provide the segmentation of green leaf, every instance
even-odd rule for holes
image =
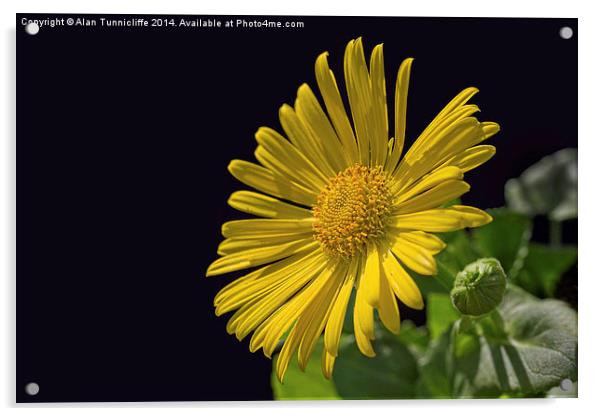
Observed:
[[[423,397],[457,398],[462,397],[499,397],[503,394],[521,393],[530,396],[538,395],[559,384],[565,378],[575,381],[577,376],[576,354],[577,348],[577,315],[566,303],[555,300],[540,300],[515,287],[510,286],[504,300],[498,309],[500,313],[493,313],[481,319],[473,320],[470,329],[459,332],[460,321],[431,343],[429,351],[420,363],[421,377],[418,384],[418,396]]]
[[[509,207],[516,212],[531,216],[539,214],[548,215],[551,220],[560,221],[577,217],[577,149],[567,148],[545,157],[524,171],[519,178],[509,180],[506,184],[505,189],[506,200]]]
[[[413,398],[415,393],[415,384],[418,376],[416,360],[406,345],[400,343],[396,336],[379,329],[376,334],[376,339],[373,343],[376,355],[373,359],[365,356],[358,350],[352,335],[341,339],[341,346],[333,374],[333,378],[337,391],[343,399],[392,399]]]
[[[397,336],[398,341],[402,343],[407,347],[417,360],[425,354],[429,341],[429,335],[425,327],[416,327],[412,321],[408,320],[401,321],[400,332]]]
[[[535,243],[530,243],[528,253],[523,268],[515,279],[515,283],[536,296],[545,297],[553,297],[557,286],[564,274],[573,266],[577,259],[577,246],[567,246],[553,247]]]
[[[427,322],[427,327],[432,339],[436,339],[450,327],[460,316],[459,312],[453,307],[449,294],[432,293],[428,295],[426,304]]]
[[[457,273],[463,269],[465,265],[474,261],[479,257],[473,248],[468,233],[463,229],[458,231],[439,235],[447,245],[445,249],[441,253],[436,256],[438,271],[436,278],[446,289],[447,294],[453,286]]]
[[[453,277],[455,280],[455,275],[464,268],[466,264],[470,263],[476,260],[479,256],[473,247],[469,234],[464,230],[459,230],[454,232],[439,234],[439,236],[447,245],[445,249],[437,257],[438,262],[445,264],[445,268]]]
[[[416,327],[412,321],[408,320],[404,320],[401,322],[399,334],[397,336],[399,340],[407,346],[414,346],[418,348],[423,350],[427,348],[429,340],[428,334],[424,327]]]
[[[418,287],[423,297],[427,297],[431,293],[449,293],[450,287],[448,287],[448,283],[439,279],[439,276],[428,276],[420,275],[408,268],[406,270],[414,280]]]
[[[315,349],[307,365],[305,372],[302,372],[296,364],[295,357],[291,362],[285,375],[283,385],[279,382],[276,376],[276,369],[277,355],[273,359],[273,367],[271,380],[272,388],[275,400],[326,400],[341,399],[338,395],[333,381],[325,379],[322,373],[321,366],[321,355],[323,347],[321,339]]]
[[[481,257],[494,257],[498,259],[506,272],[509,279],[513,279],[523,267],[524,260],[528,252],[528,243],[531,237],[532,225],[530,219],[524,215],[512,212],[504,208],[498,208],[487,211],[494,218],[491,223],[479,228],[473,230],[475,246]]]
[[[416,398],[421,398],[425,399],[432,398],[440,398],[445,399],[454,397],[453,393],[452,378],[451,372],[453,366],[449,348],[451,331],[449,330],[442,334],[439,338],[431,340],[428,348],[425,354],[419,362],[419,377],[416,388]]]

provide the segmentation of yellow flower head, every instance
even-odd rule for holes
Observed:
[[[478,90],[470,87],[458,94],[432,121],[403,156],[409,78],[412,58],[404,59],[398,71],[394,101],[394,136],[390,139],[382,44],[373,48],[368,69],[360,37],[348,43],[344,58],[344,76],[352,123],[347,115],[334,75],[327,64],[327,51],[318,57],[315,64],[316,78],[326,112],[307,84],[300,86],[294,108],[283,104],[278,115],[287,138],[270,128],[261,126],[255,135],[258,145],[255,155],[260,165],[235,159],[227,168],[235,178],[261,192],[237,191],[227,201],[233,208],[262,218],[226,222],[221,228],[225,239],[218,247],[219,258],[208,267],[207,277],[257,266],[261,267],[227,285],[215,297],[216,315],[237,310],[227,324],[227,331],[241,339],[252,333],[250,351],[262,350],[270,358],[279,341],[288,332],[277,362],[277,375],[281,382],[293,354],[297,351],[299,366],[304,369],[320,335],[324,334],[322,369],[325,377],[331,378],[346,310],[352,290],[357,290],[353,310],[354,331],[358,349],[367,356],[375,356],[371,341],[374,337],[374,308],[385,327],[394,332],[399,332],[400,320],[396,298],[411,308],[423,309],[423,301],[420,291],[406,268],[423,275],[436,275],[435,257],[446,245],[434,234],[483,225],[492,220],[488,214],[476,208],[460,205],[442,208],[445,204],[467,192],[470,186],[463,180],[463,174],[487,161],[496,153],[493,146],[479,144],[500,130],[494,122],[479,122],[473,115],[479,108],[467,102]]]

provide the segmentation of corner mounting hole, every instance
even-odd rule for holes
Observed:
[[[566,392],[570,391],[573,385],[572,381],[568,379],[563,379],[560,384],[560,388],[561,390]]]
[[[568,39],[572,38],[573,34],[573,31],[571,27],[567,26],[564,26],[566,27],[562,27],[559,31],[559,34],[562,39]]]
[[[30,35],[35,35],[39,32],[40,28],[38,24],[35,22],[29,22],[25,27],[25,31]]]
[[[25,387],[25,390],[28,395],[33,396],[37,395],[39,392],[40,388],[38,384],[34,382],[30,382],[32,383],[28,383]]]

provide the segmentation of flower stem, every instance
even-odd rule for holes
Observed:
[[[550,246],[557,247],[561,246],[562,242],[562,222],[555,220],[549,219],[549,230]]]

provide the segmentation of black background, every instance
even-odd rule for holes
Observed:
[[[254,132],[263,125],[279,128],[277,112],[281,103],[293,103],[298,86],[305,81],[315,88],[313,61],[322,51],[330,51],[329,61],[343,89],[342,60],[346,42],[362,35],[366,51],[384,41],[389,100],[393,97],[395,73],[403,57],[415,56],[410,87],[408,137],[413,138],[458,91],[472,85],[482,90],[472,101],[481,107],[480,119],[498,121],[503,130],[490,141],[499,151],[489,163],[466,175],[473,188],[463,201],[484,208],[504,205],[503,185],[549,152],[577,145],[577,19],[521,19],[269,17],[273,20],[305,21],[304,29],[85,28],[73,27],[42,28],[36,36],[26,35],[20,18],[41,18],[49,15],[17,15],[17,401],[127,401],[271,399],[270,360],[248,351],[248,339],[241,343],[225,332],[226,317],[215,318],[211,299],[235,274],[204,279],[205,268],[215,259],[221,222],[242,216],[225,205],[231,191],[245,188],[228,175],[226,166],[232,158],[253,160]],[[38,396],[26,396],[23,386],[32,380],[41,385]],[[576,33],[570,41],[559,38],[559,29],[568,24]],[[576,224],[569,223],[565,232],[567,241],[576,242]],[[536,238],[546,239],[545,229],[536,221]]]

